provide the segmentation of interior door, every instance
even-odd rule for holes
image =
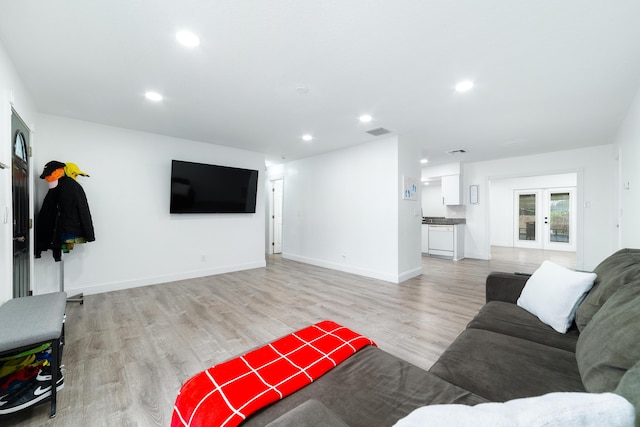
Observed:
[[[272,249],[273,253],[282,253],[282,213],[283,191],[283,179],[279,179],[272,181],[272,214],[271,218],[272,226]]]
[[[12,112],[12,195],[13,217],[13,297],[19,297],[28,296],[30,292],[30,263],[29,250],[30,246],[29,235],[30,226],[29,211],[29,147],[30,131],[14,110]]]

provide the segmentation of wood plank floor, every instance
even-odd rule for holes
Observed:
[[[484,303],[484,279],[490,271],[510,271],[533,272],[545,258],[571,268],[575,267],[575,254],[569,253],[493,247],[491,261],[467,259],[456,262],[423,256],[423,275],[400,284],[393,284],[282,259],[279,255],[267,257],[267,267],[252,270],[87,296],[84,305],[72,303],[67,305],[66,344],[63,357],[65,368],[65,388],[58,394],[58,415],[53,421],[48,418],[49,404],[44,404],[21,413],[0,418],[1,426],[169,426],[175,396],[183,381],[205,368],[317,321],[330,319],[370,337],[383,349],[427,370],[462,330]]]

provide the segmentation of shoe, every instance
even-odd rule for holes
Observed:
[[[19,393],[13,393],[0,397],[0,415],[13,413],[34,405],[42,401],[51,396],[51,378],[50,367],[45,367],[39,371],[32,385],[25,390]],[[61,391],[64,387],[64,378],[61,371],[59,377],[56,383],[56,391]]]
[[[4,378],[0,379],[0,400],[2,400],[5,396],[19,392],[35,380],[42,366],[41,364],[37,365],[30,365]]]

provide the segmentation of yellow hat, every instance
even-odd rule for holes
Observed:
[[[75,180],[76,179],[78,175],[89,177],[90,176],[86,173],[80,170],[80,169],[76,164],[71,162],[67,162],[64,169],[66,175],[74,179]]]

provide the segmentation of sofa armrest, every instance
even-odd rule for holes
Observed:
[[[486,283],[486,302],[495,301],[501,301],[505,302],[516,303],[527,281],[531,275],[530,274],[518,273],[492,272],[487,276]]]

